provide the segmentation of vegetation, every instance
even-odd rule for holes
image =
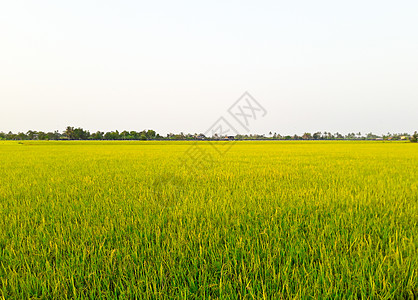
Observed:
[[[418,148],[412,143],[343,142],[238,142],[223,155],[217,151],[225,142],[163,142],[73,142],[1,141],[0,146],[0,298],[12,299],[89,298],[255,298],[380,298],[385,299],[418,297],[417,217],[418,213]],[[212,159],[211,164],[201,165],[197,159],[186,165],[181,160],[190,147],[201,147]]]
[[[413,135],[412,135],[410,140],[412,141],[410,142],[416,142],[414,143],[418,142],[418,133],[416,130]]]
[[[92,133],[82,128],[76,128],[69,126],[61,133],[58,131],[50,132],[34,131],[30,130],[26,133],[20,132],[16,134],[11,132],[8,133],[0,132],[0,140],[90,140],[217,140],[225,138],[216,136],[213,137],[202,134],[186,134],[182,132],[178,134],[169,133],[165,137],[157,133],[153,130],[133,131],[129,131],[125,130],[121,132],[117,130],[109,132],[103,132],[99,131]],[[305,133],[300,136],[296,134],[291,136],[283,136],[279,134],[270,132],[267,136],[258,134],[237,135],[233,138],[240,140],[406,140],[411,139],[412,142],[414,138],[407,133],[402,133],[394,134],[388,133],[380,136],[370,133],[363,135],[360,133],[349,133],[346,135],[339,133],[334,133],[326,132]]]

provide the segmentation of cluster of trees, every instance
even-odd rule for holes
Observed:
[[[337,133],[325,132],[305,133],[301,136],[297,135],[289,136],[291,135],[282,136],[279,134],[273,133],[269,132],[272,139],[285,140],[377,140],[409,140],[413,141],[413,135],[406,133],[396,133],[392,134],[390,133],[384,134],[380,136],[372,133],[368,133],[364,135],[360,132],[356,133],[349,133],[345,135],[338,132]]]
[[[31,130],[26,133],[18,132],[20,133],[15,134],[11,132],[7,133],[0,132],[0,139],[13,140],[150,140],[162,138],[153,130],[144,130],[139,132],[133,131],[125,131],[121,132],[117,131],[105,132],[98,131],[95,133],[90,133],[89,131],[82,128],[76,128],[68,126],[65,131],[61,133],[57,131],[51,132],[33,131]]]
[[[154,130],[144,130],[139,132],[133,131],[124,131],[120,132],[116,130],[117,131],[105,132],[98,131],[92,134],[88,131],[81,128],[76,128],[68,126],[64,132],[62,137],[65,139],[74,140],[151,140],[161,138]]]
[[[103,132],[99,131],[92,133],[82,128],[76,128],[69,126],[61,133],[57,131],[51,132],[34,131],[30,130],[25,133],[20,132],[16,134],[11,132],[7,133],[0,132],[0,139],[11,140],[202,140],[207,139],[214,140],[226,138],[217,136],[207,137],[203,134],[185,134],[182,132],[178,134],[169,133],[165,137],[160,135],[153,130],[133,131],[117,131]],[[287,135],[283,136],[279,134],[270,132],[268,136],[255,134],[245,135],[237,135],[233,138],[240,140],[374,140],[378,139],[385,140],[409,140],[416,143],[418,139],[418,134],[415,130],[415,133],[411,135],[407,133],[400,134],[393,134],[389,133],[385,135],[380,136],[370,133],[363,135],[359,132],[345,135],[338,133],[325,132],[305,133],[302,135]]]

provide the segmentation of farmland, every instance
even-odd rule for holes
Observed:
[[[182,298],[318,298],[381,297],[385,299],[418,297],[418,145],[407,142],[283,142],[237,142],[223,154],[219,154],[216,147],[201,142],[197,145],[213,158],[212,163],[202,166],[198,160],[186,165],[182,161],[192,142],[43,142],[29,141],[19,142],[0,142],[0,298]],[[215,146],[223,147],[220,141]]]

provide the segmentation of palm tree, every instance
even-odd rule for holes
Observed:
[[[67,138],[71,140],[74,139],[74,127],[67,126],[67,127],[64,133],[67,137]]]

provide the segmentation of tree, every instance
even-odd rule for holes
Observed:
[[[29,130],[26,134],[28,137],[28,139],[33,140],[34,140],[36,136],[37,139],[37,132],[35,131]]]
[[[14,134],[10,131],[5,135],[5,138],[8,140],[14,140],[16,139],[16,135]]]
[[[146,133],[147,140],[148,139],[155,139],[156,135],[156,132],[153,130],[148,130]]]
[[[132,139],[128,131],[124,130],[125,131],[122,131],[120,135],[123,140],[128,140]]]
[[[336,133],[335,134],[336,139],[344,139],[344,136],[338,132]]]
[[[60,136],[59,132],[57,131],[53,131],[55,132],[48,132],[47,135],[47,139],[50,140],[58,140]]]
[[[412,136],[411,135],[410,141],[415,143],[418,142],[418,134],[416,130]]]
[[[64,134],[69,140],[73,140],[74,138],[74,127],[67,126],[66,131],[65,129]]]
[[[378,136],[374,134],[371,132],[367,134],[366,138],[369,140],[373,140],[377,138],[378,138]]]
[[[321,132],[317,132],[313,134],[313,139],[317,140],[321,138]]]
[[[91,137],[91,139],[96,140],[103,140],[104,138],[104,132],[97,131],[97,132],[92,134]]]
[[[16,139],[21,140],[27,140],[28,138],[28,137],[25,133],[19,132],[16,137]]]
[[[312,135],[309,133],[303,133],[305,134],[301,137],[305,140],[309,140],[312,139]]]
[[[46,140],[47,138],[47,134],[45,132],[39,131],[38,134],[38,139],[41,140]]]
[[[120,136],[118,130],[110,132],[105,132],[104,139],[109,140],[116,140],[120,139]]]
[[[85,130],[81,128],[77,128],[73,130],[73,139],[80,140],[87,140],[89,138],[90,134],[90,132]]]
[[[349,133],[346,135],[346,139],[353,140],[351,139],[355,139],[356,135],[355,133]]]
[[[104,139],[107,140],[111,140],[112,138],[112,133],[110,132],[106,132],[104,136]]]

